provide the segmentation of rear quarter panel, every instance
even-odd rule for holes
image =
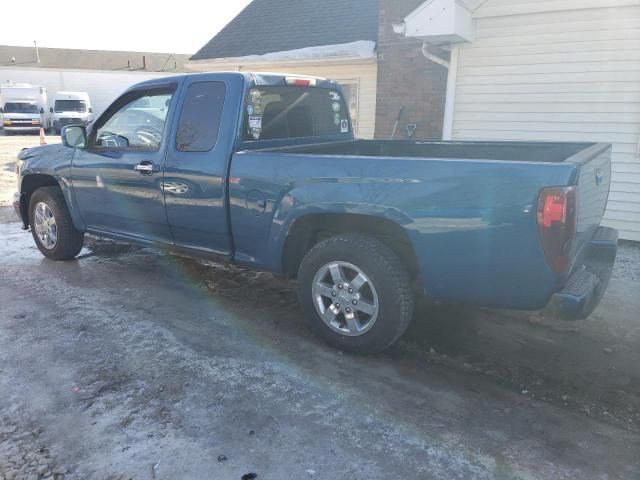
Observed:
[[[405,229],[417,256],[424,290],[428,296],[502,308],[538,309],[544,306],[561,281],[549,269],[539,243],[536,219],[536,208],[540,190],[546,186],[570,185],[576,181],[577,165],[493,161],[305,155],[262,152],[241,152],[233,156],[230,183],[230,202],[231,220],[237,262],[276,272],[282,271],[282,251],[290,226],[299,218],[312,213],[358,213],[392,220]],[[255,199],[263,197],[266,203],[264,210]]]

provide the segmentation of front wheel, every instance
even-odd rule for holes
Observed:
[[[393,251],[374,237],[358,234],[346,234],[330,238],[319,243],[309,251],[303,260],[299,272],[299,298],[314,328],[324,340],[336,348],[353,353],[368,354],[381,352],[395,342],[406,330],[411,320],[413,311],[413,296],[409,276],[403,263]]]
[[[32,194],[29,205],[29,221],[30,229],[36,245],[43,255],[54,260],[70,260],[77,256],[82,249],[84,234],[75,229],[61,190],[57,187],[41,187]]]

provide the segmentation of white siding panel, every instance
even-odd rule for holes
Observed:
[[[640,204],[636,204],[628,202],[622,202],[610,200],[609,201],[608,207],[612,214],[612,215],[616,212],[630,212],[635,214],[640,215]]]
[[[613,143],[613,180],[605,223],[621,230],[621,237],[640,241],[640,0],[490,0],[475,13],[475,41],[459,47],[455,102],[453,108],[452,137],[458,139],[581,141]]]
[[[599,9],[605,6],[610,7],[622,7],[632,5],[640,5],[640,1],[636,0],[492,0],[480,9],[477,14],[477,18],[490,17],[497,17],[538,13],[548,13],[589,9]]]
[[[637,183],[631,183],[632,179],[630,178],[625,178],[625,181],[620,182],[620,181],[617,182],[613,181],[611,185],[611,192],[627,193],[637,195],[640,202],[640,192],[637,187]]]
[[[640,170],[637,172],[626,172],[622,171],[622,172],[614,170],[612,173],[612,181],[618,183],[625,183],[631,185],[633,189],[636,185],[640,184]]]
[[[538,69],[535,73],[504,75],[492,74],[478,75],[468,72],[462,77],[460,77],[460,85],[498,85],[521,84],[539,83],[548,84],[557,84],[560,80],[563,84],[564,82],[587,83],[618,82],[633,82],[640,81],[640,72],[636,71],[631,71],[619,72],[615,71],[601,72],[590,71],[586,66],[585,71],[581,72],[565,73],[561,75],[557,73],[539,73],[543,71]]]
[[[456,128],[463,130],[473,130],[490,129],[493,131],[513,131],[517,132],[528,131],[532,131],[549,133],[564,132],[572,132],[575,128],[576,124],[550,121],[544,122],[522,121],[487,121],[483,122],[475,121],[465,121],[457,119]],[[609,123],[603,124],[582,121],[580,124],[580,133],[609,134],[624,134],[619,138],[624,138],[631,140],[637,138],[637,124],[631,123]]]
[[[637,226],[637,223],[619,220],[608,220],[608,225],[621,231],[627,232],[632,232],[638,237],[640,237],[640,230]],[[626,239],[635,239],[633,238],[623,238]]]
[[[611,210],[610,219],[616,221],[625,222],[640,223],[640,212],[636,211],[635,212],[631,211],[619,211]],[[625,227],[628,228],[630,227]]]
[[[615,91],[621,93],[640,94],[640,82],[600,82],[596,85],[591,81],[558,84],[554,83],[512,84],[487,84],[461,85],[458,89],[458,95],[493,94],[506,94],[510,93],[519,94],[524,89],[533,94],[547,94],[551,91],[555,93],[587,94],[591,94]]]
[[[637,193],[633,193],[617,192],[612,190],[610,196],[610,201],[621,202],[625,202],[633,205],[634,204],[640,207],[640,193],[636,192]]]
[[[527,112],[526,119],[531,122],[562,123],[576,123],[617,124],[630,124],[637,125],[640,121],[640,112],[634,113],[592,113],[587,119],[582,113],[564,112]],[[470,112],[462,110],[458,112],[457,120],[461,122],[465,121],[494,122],[522,122],[522,113],[514,112]]]
[[[637,63],[630,61],[572,62],[566,62],[534,64],[517,64],[512,62],[501,65],[495,65],[480,67],[474,66],[470,63],[466,65],[463,61],[459,65],[458,75],[490,76],[501,75],[513,75],[522,76],[539,74],[541,72],[551,72],[556,75],[555,82],[562,80],[563,75],[567,73],[574,74],[585,74],[585,78],[589,74],[596,72],[605,72],[609,74],[609,79],[616,78],[617,74],[622,74],[628,72],[637,72]],[[526,63],[527,59],[524,55],[519,61]],[[462,53],[468,51],[461,49],[461,57],[466,58]]]
[[[626,162],[622,162],[618,161],[613,164],[612,169],[614,173],[629,174],[636,174],[636,175],[640,174],[640,162],[631,162],[633,161]],[[617,158],[619,158],[622,156],[618,153]]]

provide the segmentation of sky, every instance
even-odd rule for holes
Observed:
[[[2,1],[0,29],[0,45],[33,46],[34,39],[42,47],[139,51],[193,54],[203,46],[247,5],[251,0],[181,0],[174,2],[159,0],[112,0],[105,2],[70,0],[55,2],[49,0]]]

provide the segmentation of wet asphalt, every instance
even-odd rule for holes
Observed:
[[[308,329],[290,283],[265,274],[173,257],[164,253],[90,238],[76,261],[57,263],[44,259],[7,207],[0,210],[0,479],[242,479],[254,474],[260,479],[640,479],[640,250],[633,244],[623,244],[611,285],[600,307],[588,321],[569,324],[535,314],[495,311],[455,305],[421,303],[410,330],[393,349],[374,357],[348,356],[323,345]]]

